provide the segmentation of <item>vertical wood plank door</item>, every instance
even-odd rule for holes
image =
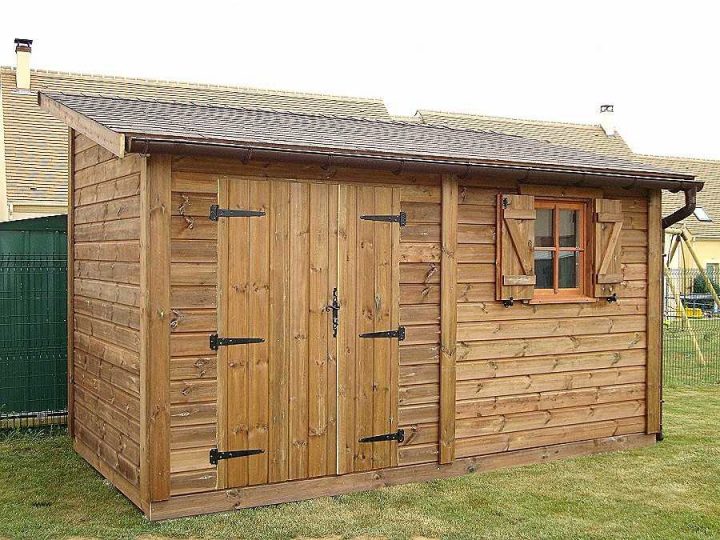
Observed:
[[[261,337],[264,342],[223,347],[218,351],[219,373],[219,407],[218,446],[221,451],[262,450],[260,454],[230,459],[218,465],[218,487],[239,487],[336,474],[337,437],[336,433],[337,353],[331,314],[326,307],[332,303],[333,289],[337,288],[338,236],[338,185],[225,178],[220,180],[218,204],[222,208],[264,211],[264,216],[220,218],[218,231],[219,275],[219,300],[218,331],[222,337]]]
[[[363,438],[396,432],[398,411],[397,392],[399,345],[397,338],[363,338],[361,334],[397,330],[399,323],[399,222],[369,220],[366,216],[381,216],[400,215],[399,194],[395,188],[341,185],[339,201],[339,259],[340,323],[338,339],[338,473],[372,470],[397,465],[398,441],[359,442]]]

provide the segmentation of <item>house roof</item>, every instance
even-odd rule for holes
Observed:
[[[695,175],[697,179],[705,182],[703,190],[697,194],[697,206],[702,207],[713,221],[709,222],[700,222],[693,215],[682,221],[694,236],[705,238],[720,238],[720,160],[699,159],[676,157],[668,157],[638,154],[635,158],[647,163],[681,172],[685,172]],[[684,199],[682,193],[663,193],[663,215],[668,214],[684,205]]]
[[[52,91],[70,93],[92,93],[183,102],[262,108],[300,112],[390,119],[382,99],[360,98],[225,86],[103,76],[40,70],[31,70],[31,91],[16,89],[15,68],[0,67],[1,114],[4,136],[8,200],[12,203],[65,205],[67,201],[67,126],[37,106],[37,91]]]
[[[617,176],[670,181],[671,185],[692,182],[693,176],[686,173],[676,173],[662,168],[511,135],[397,121],[323,115],[271,110],[121,98],[113,96],[75,95],[56,93],[41,93],[40,104],[62,117],[71,111],[122,137],[124,148],[132,148],[133,140],[160,142],[168,141],[205,146],[334,155],[339,156],[492,167],[523,168],[606,176]]]

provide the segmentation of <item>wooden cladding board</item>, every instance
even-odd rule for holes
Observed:
[[[613,287],[620,301],[611,304],[603,300],[582,304],[526,304],[519,302],[508,308],[495,300],[494,265],[480,257],[466,263],[461,254],[471,246],[485,246],[490,253],[494,242],[482,244],[480,239],[491,238],[492,223],[488,219],[468,226],[478,229],[474,243],[471,230],[465,229],[465,237],[459,236],[456,425],[456,456],[461,457],[505,452],[530,447],[565,443],[569,441],[645,431],[645,402],[648,322],[647,199],[644,193],[629,194],[611,190],[597,191],[594,195],[616,200],[623,217],[619,266],[623,279]],[[459,190],[459,216],[491,216],[497,213],[498,190],[461,186]],[[431,268],[417,264],[412,270],[413,298],[434,298],[434,290],[419,291],[418,286],[433,287],[437,281]],[[414,306],[403,306],[403,312],[425,322],[434,320],[438,313],[421,302]],[[410,399],[418,400],[435,392],[432,384],[424,383],[415,386]],[[435,412],[425,404],[412,409],[417,418],[424,418]],[[464,272],[463,264],[476,264]],[[426,283],[419,284],[424,272]]]
[[[407,339],[400,344],[399,409],[399,426],[405,430],[406,439],[400,446],[398,460],[400,465],[430,463],[439,461],[440,397],[440,363],[441,259],[442,254],[441,241],[442,191],[438,178],[438,185],[431,188],[406,187],[400,189],[400,209],[407,214],[408,225],[400,230],[400,324],[406,327]],[[469,213],[458,217],[470,225],[475,222],[494,223],[494,216]],[[419,235],[418,231],[427,231],[426,235]]]
[[[170,387],[170,490],[172,495],[210,490],[218,486],[217,469],[208,462],[210,449],[218,446],[218,399],[222,397],[218,392],[218,369],[217,354],[209,348],[209,335],[218,330],[217,303],[218,269],[217,224],[209,219],[210,205],[217,204],[219,175],[187,173],[173,165],[171,187],[170,217]]]
[[[143,158],[136,156],[116,158],[82,135],[76,134],[73,139],[74,158],[71,225],[73,277],[69,333],[72,339],[72,364],[71,368],[73,432],[76,442],[90,462],[103,473],[116,479],[116,484],[129,498],[139,503],[141,447],[140,424],[140,227],[140,176],[144,165]]]

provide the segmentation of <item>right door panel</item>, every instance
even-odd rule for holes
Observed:
[[[396,331],[399,324],[399,222],[382,220],[383,216],[397,216],[400,212],[399,192],[396,188],[365,186],[340,185],[339,198],[339,270],[340,324],[338,338],[338,470],[339,474],[397,466],[398,442],[394,440],[371,442],[359,442],[364,438],[397,432],[398,401],[397,390],[399,348],[397,337],[360,337],[361,334]]]

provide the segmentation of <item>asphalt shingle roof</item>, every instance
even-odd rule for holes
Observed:
[[[114,131],[128,136],[176,139],[201,143],[219,142],[233,146],[254,146],[267,148],[327,152],[341,152],[353,155],[501,165],[549,167],[585,172],[622,174],[688,180],[692,175],[683,175],[657,167],[511,135],[387,120],[377,120],[268,110],[122,98],[107,96],[48,93],[48,97]]]
[[[431,125],[439,125],[517,135],[559,145],[582,149],[588,151],[620,158],[631,159],[634,153],[619,134],[608,136],[600,125],[530,120],[458,113],[454,113],[426,110],[418,110],[417,115],[422,122]]]

